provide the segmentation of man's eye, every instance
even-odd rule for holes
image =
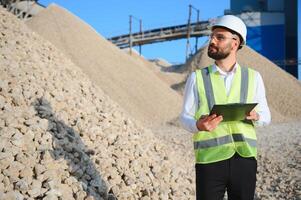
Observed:
[[[216,36],[217,40],[224,40],[226,38],[222,35],[218,35]]]

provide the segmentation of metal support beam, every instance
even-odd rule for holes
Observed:
[[[132,15],[130,15],[129,18],[129,46],[130,56],[132,53]]]
[[[140,26],[140,32],[141,38],[143,38],[142,25],[142,21],[140,18],[139,22]],[[141,43],[139,46],[139,51],[140,57],[142,52],[141,45]]]
[[[184,24],[180,25],[157,28],[149,30],[144,30],[143,32],[139,32],[133,33],[131,30],[131,34],[127,34],[113,37],[107,39],[117,46],[121,48],[128,48],[130,43],[129,41],[131,37],[131,40],[132,46],[136,46],[155,43],[174,40],[180,39],[187,38],[187,24]],[[199,21],[199,23],[190,23],[190,37],[200,37],[207,36],[210,34],[210,30],[208,29],[209,21]]]
[[[196,8],[193,6],[190,7],[195,10],[197,13],[197,22],[195,23],[199,24],[199,16],[200,10]],[[196,37],[195,46],[195,54],[197,52],[198,46],[198,37]]]
[[[188,17],[187,30],[187,35],[186,50],[186,61],[188,60],[189,56],[190,43],[189,38],[190,40],[190,35],[191,29],[190,31],[191,16],[192,5],[189,5],[189,13]]]
[[[132,54],[133,40],[133,36],[132,32],[133,22],[134,19],[139,22],[139,31],[140,29],[139,33],[141,36],[142,37],[143,37],[142,26],[142,20],[137,18],[132,15],[129,15],[129,34],[128,45],[129,47],[130,55]],[[141,56],[141,45],[139,45],[139,52]]]

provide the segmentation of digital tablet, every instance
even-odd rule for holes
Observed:
[[[245,104],[239,103],[235,103],[233,104],[218,104],[214,105],[210,112],[210,116],[211,114],[222,115],[223,117],[223,121],[238,121],[245,120],[246,116],[249,113],[254,109],[257,104],[258,103],[249,103]]]

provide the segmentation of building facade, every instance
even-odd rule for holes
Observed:
[[[298,78],[298,65],[299,61],[298,48],[298,0],[292,0],[286,1],[284,0],[230,0],[230,10],[226,10],[224,14],[234,14],[241,18],[246,23],[248,31],[247,42],[248,46],[249,46],[276,64],[289,73]]]

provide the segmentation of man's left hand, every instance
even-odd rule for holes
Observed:
[[[258,121],[259,119],[259,114],[254,110],[252,110],[246,117],[247,121],[248,120]]]

